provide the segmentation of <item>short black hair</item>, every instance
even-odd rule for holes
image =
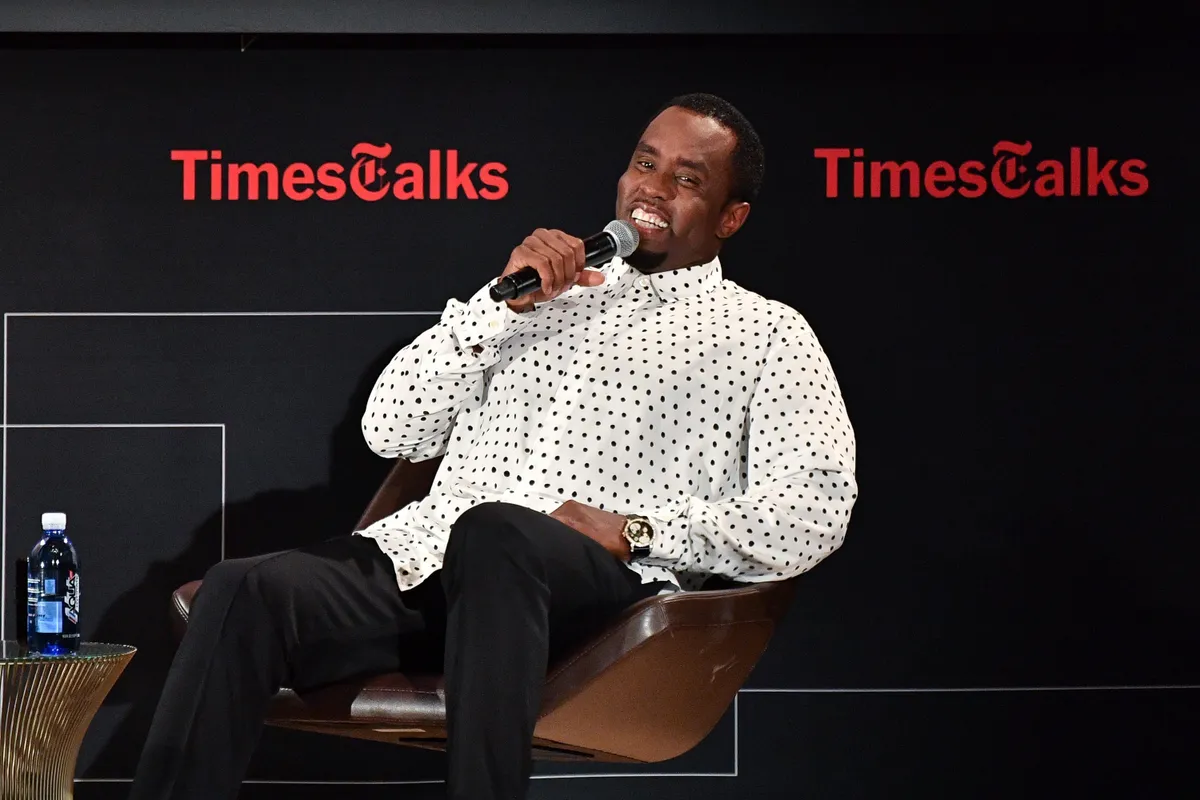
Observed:
[[[671,107],[679,107],[712,119],[729,129],[735,136],[736,142],[732,156],[732,167],[733,173],[729,201],[754,202],[758,196],[764,176],[765,164],[764,148],[757,132],[751,123],[739,110],[726,100],[713,94],[696,92],[677,96],[666,103],[656,112],[655,117]]]

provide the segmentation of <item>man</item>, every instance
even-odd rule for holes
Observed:
[[[585,269],[581,239],[540,228],[514,249],[503,272],[465,303],[450,299],[439,322],[394,356],[377,381],[362,419],[365,440],[379,455],[417,460],[444,456],[429,496],[355,534],[285,553],[226,561],[208,571],[165,688],[134,784],[134,800],[234,798],[272,694],[283,684],[302,689],[356,675],[433,665],[445,669],[448,719],[449,796],[458,800],[515,800],[526,795],[540,691],[549,661],[630,605],[655,593],[695,589],[712,574],[748,582],[787,579],[815,566],[841,544],[856,497],[854,434],[834,375],[814,334],[795,310],[724,280],[717,252],[744,224],[764,173],[762,147],[751,125],[728,103],[710,95],[687,95],[667,104],[644,131],[618,184],[617,217],[633,222],[642,236],[637,252],[598,269]],[[539,292],[498,304],[487,291],[501,277],[529,265],[543,278]]]

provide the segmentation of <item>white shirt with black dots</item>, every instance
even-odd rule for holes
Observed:
[[[696,589],[712,574],[747,583],[788,578],[813,568],[842,544],[857,495],[855,435],[835,375],[817,337],[797,310],[725,280],[719,258],[700,266],[644,276],[618,257],[600,269],[606,280],[598,287],[577,286],[530,312],[518,314],[488,296],[494,278],[468,301],[449,300],[438,322],[397,353],[379,377],[361,420],[365,439],[376,454],[417,461],[444,456],[429,496],[358,532],[375,539],[394,564],[402,591],[417,585],[440,567],[453,522],[468,508],[487,501],[511,502],[549,514],[569,499],[621,514],[639,513],[651,519],[657,532],[650,556],[630,565],[646,582],[664,580],[683,590]]]

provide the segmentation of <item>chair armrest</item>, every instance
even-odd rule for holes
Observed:
[[[172,632],[177,642],[181,641],[186,631],[191,604],[202,583],[199,579],[182,585],[173,592],[171,598],[171,604],[170,621]]]
[[[796,589],[793,580],[731,589],[698,591],[650,598],[630,608],[621,618],[552,668],[546,683],[537,735],[653,763],[687,752],[709,734],[722,717],[762,655]]]

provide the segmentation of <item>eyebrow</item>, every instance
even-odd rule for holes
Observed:
[[[680,158],[677,162],[682,166],[695,170],[704,174],[708,174],[709,170],[705,164],[690,159]],[[659,151],[651,145],[643,141],[639,141],[635,152],[642,152],[656,157],[660,155]]]

